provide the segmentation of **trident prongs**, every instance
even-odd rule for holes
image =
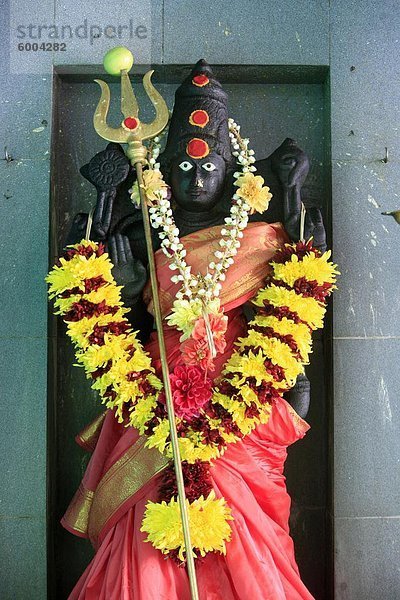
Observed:
[[[146,73],[143,78],[143,84],[144,88],[156,111],[156,117],[152,124],[142,124],[143,135],[142,139],[149,139],[158,135],[167,126],[169,119],[169,112],[167,104],[161,95],[152,84],[151,77],[154,71],[153,70]]]
[[[108,85],[102,80],[95,80],[101,88],[101,97],[97,106],[93,119],[94,128],[100,136],[108,141],[123,143],[127,143],[128,141],[127,136],[130,134],[120,126],[119,128],[113,128],[107,125],[106,121],[109,109],[110,101],[110,90]]]
[[[153,138],[163,130],[169,121],[169,112],[165,101],[153,85],[151,81],[151,77],[154,71],[149,71],[144,75],[143,84],[146,92],[156,111],[155,119],[150,123],[142,123],[138,117],[138,106],[132,86],[127,71],[121,71],[121,111],[126,119],[117,129],[107,125],[107,119],[110,103],[110,90],[108,84],[101,80],[94,80],[101,86],[101,96],[94,115],[93,122],[95,130],[100,136],[109,141],[128,144],[127,155],[133,164],[139,160],[145,162],[146,152],[142,142],[147,139]]]
[[[125,70],[121,72],[121,111],[125,118],[132,117],[138,118],[138,106],[136,98],[129,78],[128,72]]]

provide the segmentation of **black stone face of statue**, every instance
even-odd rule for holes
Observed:
[[[171,166],[170,182],[171,184],[173,197],[178,207],[186,211],[201,212],[206,212],[212,209],[216,206],[222,195],[224,188],[226,172],[226,164],[223,158],[218,154],[214,152],[210,152],[204,159],[192,159],[188,155],[183,153],[175,158]]]

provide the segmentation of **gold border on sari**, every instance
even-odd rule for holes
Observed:
[[[75,437],[76,442],[87,451],[92,452],[95,448],[104,422],[107,411],[101,413]]]
[[[134,495],[156,475],[168,465],[169,461],[155,448],[150,449],[145,447],[146,436],[141,436],[137,441],[107,472],[98,484],[93,500],[89,518],[88,532],[90,540],[95,544],[101,531],[108,521],[125,502]]]
[[[310,427],[310,426],[295,410],[288,402],[288,411],[291,417],[296,430],[302,433],[306,433]]]
[[[84,487],[83,483],[81,483],[70,504],[65,514],[62,519],[62,522],[70,529],[80,534],[86,535],[88,530],[89,517],[95,492],[87,489]]]

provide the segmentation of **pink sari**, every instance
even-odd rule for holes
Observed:
[[[159,474],[166,464],[159,452],[144,449],[144,441],[135,430],[118,424],[111,411],[107,411],[77,437],[77,442],[94,452],[82,483],[62,520],[63,526],[77,535],[90,538],[97,552],[71,593],[69,600],[190,600],[190,593],[186,570],[154,549],[139,530],[147,500],[157,501]],[[200,600],[312,600],[311,596],[300,579],[288,526],[290,499],[286,491],[283,469],[288,446],[304,436],[308,426],[283,399],[274,404],[269,422],[259,427],[242,441],[229,446],[223,457],[215,461],[211,473],[215,492],[226,499],[233,513],[232,538],[227,545],[227,555],[210,554],[196,562]],[[252,223],[247,229],[236,262],[228,272],[222,291],[221,299],[229,319],[226,351],[217,359],[215,377],[221,372],[223,365],[232,352],[236,338],[245,333],[246,325],[241,306],[260,288],[266,275],[266,263],[287,238],[280,224]],[[194,272],[204,270],[218,244],[220,226],[185,236],[183,240]],[[178,286],[171,284],[167,259],[158,251],[156,258],[163,314],[168,314]],[[167,327],[165,334],[170,368],[174,367],[180,357],[178,332]],[[147,347],[157,369],[159,362],[158,345],[154,333]],[[145,294],[151,311],[151,300],[148,288]]]

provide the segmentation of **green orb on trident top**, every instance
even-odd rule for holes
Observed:
[[[115,76],[119,76],[123,70],[124,71],[129,72],[134,62],[134,58],[131,51],[124,46],[118,46],[109,50],[105,55],[103,60],[103,64],[105,69],[108,74]]]
[[[101,97],[97,106],[93,119],[94,128],[100,136],[111,142],[127,144],[128,148],[124,151],[134,166],[138,162],[145,164],[148,149],[142,144],[144,140],[151,139],[160,133],[168,123],[169,115],[167,104],[151,82],[152,69],[143,76],[143,86],[156,111],[155,119],[150,123],[142,122],[138,114],[139,108],[130,80],[128,72],[133,64],[133,57],[131,51],[124,47],[116,47],[107,52],[103,62],[105,69],[109,74],[121,77],[121,112],[125,117],[119,127],[112,127],[108,125],[107,118],[110,102],[110,89],[106,82],[99,80],[94,80],[101,86]]]

